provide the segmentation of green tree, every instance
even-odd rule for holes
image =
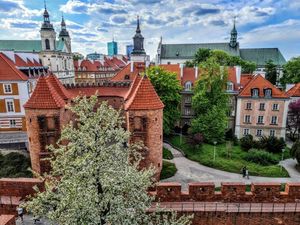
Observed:
[[[45,191],[40,192],[25,204],[26,209],[36,215],[48,218],[51,222],[66,225],[78,225],[87,224],[91,225],[114,224],[130,225],[151,224],[160,217],[154,214],[146,214],[147,209],[151,206],[152,198],[148,195],[147,190],[152,184],[151,178],[155,172],[151,169],[139,170],[138,167],[141,157],[138,151],[141,147],[137,145],[126,145],[130,134],[122,128],[124,121],[120,114],[105,102],[98,105],[97,95],[89,98],[75,99],[75,105],[69,108],[75,115],[76,121],[64,127],[61,134],[61,141],[68,142],[64,145],[59,144],[58,148],[50,147],[53,155],[50,161],[52,169],[50,173],[44,175]],[[164,224],[188,224],[188,218],[166,219]]]
[[[211,143],[215,141],[222,142],[224,139],[225,132],[227,127],[227,116],[229,107],[228,104],[228,96],[224,90],[227,80],[227,68],[222,67],[216,62],[216,58],[212,57],[205,62],[200,64],[200,68],[203,72],[200,78],[196,83],[194,91],[194,95],[192,99],[192,107],[195,113],[195,117],[192,121],[191,125],[191,129],[193,133],[200,133],[204,136],[204,141]]]
[[[191,61],[187,61],[185,62],[185,66],[189,67],[193,67],[200,64],[202,62],[206,61],[211,55],[211,51],[210,49],[200,48],[199,48],[195,54],[194,59]]]
[[[272,83],[272,84],[276,85],[277,79],[277,66],[272,62],[274,61],[270,60],[266,63],[266,68],[265,66],[266,72],[266,79]]]
[[[290,151],[292,157],[296,159],[299,165],[300,163],[300,141],[298,140],[295,142],[294,143]]]
[[[299,57],[295,57],[288,61],[283,67],[283,75],[280,81],[281,83],[281,84],[285,85],[291,83],[296,83],[300,82],[300,55]]]
[[[180,119],[180,112],[179,108],[181,100],[181,96],[180,92],[182,88],[178,79],[176,73],[169,72],[157,66],[153,67],[150,67],[147,71],[148,76],[157,93],[164,104],[165,105],[163,119],[163,128],[164,134],[169,135],[172,130],[174,126],[174,123]]]

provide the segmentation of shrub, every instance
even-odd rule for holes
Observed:
[[[267,137],[263,136],[258,142],[259,143],[257,147],[261,149],[264,149],[268,151],[269,152],[275,153],[279,153],[282,152],[282,149],[285,148],[285,142],[283,138],[271,137]]]
[[[170,150],[169,150],[165,148],[163,148],[163,159],[167,159],[170,160],[174,158],[174,157]]]
[[[161,173],[160,179],[166,179],[175,175],[177,171],[177,169],[174,163],[169,162],[165,161],[163,161],[163,165]]]
[[[188,138],[188,144],[193,145],[199,146],[203,144],[204,139],[202,134],[200,133],[196,133],[194,134],[190,134]]]
[[[293,145],[290,151],[290,153],[293,158],[297,160],[298,164],[300,164],[300,142],[298,139]]]
[[[239,145],[239,141],[236,135],[234,135],[233,140],[233,144],[234,146],[238,146]]]
[[[265,166],[271,165],[275,165],[278,164],[279,161],[276,156],[271,153],[261,150],[251,149],[244,157],[245,160],[248,161],[259,164]]]
[[[240,139],[241,148],[246,151],[247,151],[253,147],[253,136],[251,135],[248,135],[244,136],[244,137]]]

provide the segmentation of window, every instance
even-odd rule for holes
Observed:
[[[12,88],[11,84],[4,84],[4,93],[12,93]]]
[[[279,110],[279,106],[276,102],[275,104],[273,104],[272,110],[274,111],[278,111]]]
[[[260,124],[263,124],[263,116],[258,116],[258,122],[256,123]]]
[[[247,110],[251,110],[252,109],[252,105],[249,101],[247,104],[246,102],[246,108]]]
[[[191,112],[190,108],[185,108],[185,115],[190,115],[191,113]]]
[[[245,115],[244,122],[245,123],[251,123],[251,116],[249,115]]]
[[[250,129],[246,128],[243,130],[243,135],[245,136],[250,134]]]
[[[265,103],[260,103],[259,108],[260,111],[264,111],[265,109]]]
[[[265,97],[271,97],[272,95],[272,90],[270,89],[265,89]]]
[[[227,82],[227,91],[233,91],[233,83],[231,82]]]
[[[6,99],[6,104],[7,112],[14,112],[14,103],[13,99],[8,99],[7,101]]]
[[[50,50],[50,42],[48,38],[47,40],[46,38],[45,43],[46,50]]]
[[[127,74],[126,76],[125,74],[124,80],[129,80],[130,78],[131,77]]]
[[[262,130],[260,129],[259,128],[256,132],[256,136],[257,136],[261,137],[263,134]]]
[[[185,99],[185,103],[191,103],[191,96],[187,96]]]
[[[270,136],[273,137],[275,136],[275,130],[270,130]]]
[[[11,128],[15,128],[16,126],[16,120],[12,119],[14,120],[10,120],[10,126]]]
[[[255,89],[252,89],[252,97],[258,97],[259,95],[259,90],[257,88],[253,88]]]
[[[191,91],[192,87],[192,82],[188,81],[185,83],[185,91]]]
[[[277,123],[277,116],[272,116],[271,120],[271,124],[276,125]]]

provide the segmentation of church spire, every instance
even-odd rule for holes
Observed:
[[[50,17],[48,11],[47,12],[46,0],[44,0],[44,5],[45,11],[44,9],[43,17],[44,21],[41,28],[43,30],[54,30],[53,26],[50,22]]]
[[[139,55],[144,55],[146,54],[144,48],[144,38],[141,33],[140,24],[140,19],[138,15],[137,17],[137,24],[136,33],[134,37],[133,36],[134,47],[132,53],[134,55],[141,54]]]
[[[236,28],[236,17],[234,17],[234,21],[233,28],[231,32],[230,45],[230,47],[234,48],[236,47],[238,43],[237,42],[237,36],[238,34]]]
[[[59,32],[59,37],[69,37],[69,32],[67,31],[66,24],[64,19],[64,15],[62,14],[61,29],[60,34]]]

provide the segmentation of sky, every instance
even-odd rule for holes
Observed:
[[[286,59],[300,55],[300,0],[45,0],[52,24],[59,33],[62,13],[67,23],[67,28],[71,35],[73,52],[79,52],[85,55],[88,53],[95,52],[107,54],[107,43],[114,38],[118,43],[119,53],[124,54],[126,45],[131,44],[135,32],[137,14],[141,19],[141,28],[145,41],[145,51],[154,59],[161,36],[163,43],[196,43],[229,42],[230,34],[235,16],[240,48],[269,47],[278,47]],[[44,0],[0,0],[0,39],[40,39],[39,29],[43,20],[42,16],[44,9]]]

